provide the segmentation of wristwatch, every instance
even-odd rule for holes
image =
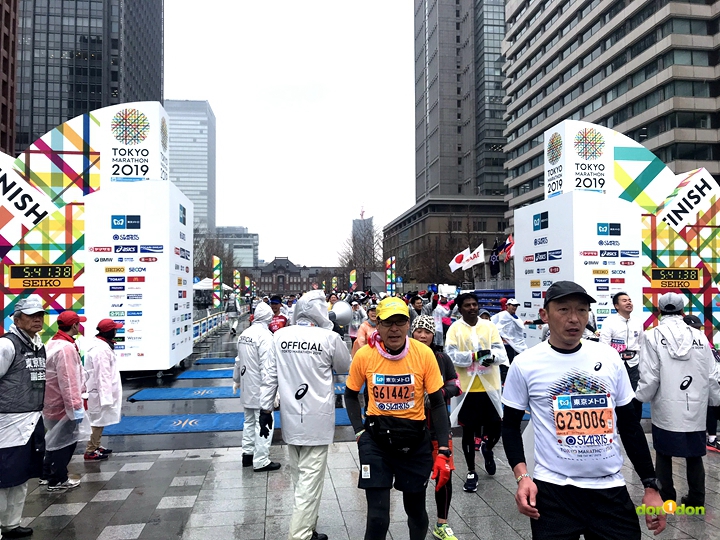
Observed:
[[[449,449],[439,449],[437,454],[441,454],[449,458],[450,457],[452,456],[452,451]]]
[[[661,488],[661,484],[657,478],[649,478],[645,479],[640,480],[645,488],[651,488],[659,492]]]

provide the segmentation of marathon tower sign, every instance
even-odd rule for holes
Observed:
[[[53,335],[56,315],[68,308],[88,316],[83,333],[93,335],[97,322],[105,317],[124,322],[116,348],[122,369],[166,369],[190,354],[192,346],[192,265],[191,261],[192,233],[192,205],[169,180],[168,116],[159,102],[136,102],[107,107],[73,118],[33,142],[17,159],[0,153],[0,274],[3,280],[0,295],[3,320],[0,335],[9,328],[17,301],[29,294],[40,294],[48,313],[41,336],[45,342]],[[152,318],[152,333],[144,328]]]
[[[620,133],[602,126],[568,119],[544,132],[545,201],[515,211],[516,275],[521,284],[527,279],[528,299],[518,298],[534,310],[541,302],[543,290],[554,281],[572,276],[594,296],[603,298],[601,305],[596,306],[600,320],[607,310],[612,313],[612,304],[605,305],[605,297],[620,287],[631,289],[634,282],[639,287],[636,293],[629,291],[638,307],[642,295],[643,317],[646,327],[654,325],[658,318],[652,310],[661,294],[670,290],[679,291],[689,300],[686,312],[698,315],[704,323],[706,333],[711,340],[718,339],[720,304],[718,277],[720,273],[720,186],[705,168],[675,174],[647,148]],[[550,252],[562,249],[563,262],[544,268],[540,265],[528,266],[547,256],[532,241],[542,242],[550,259]],[[541,230],[535,226],[535,216],[541,216],[549,211],[550,228]],[[528,240],[524,241],[518,231],[525,226],[517,218],[527,220]],[[565,197],[571,193],[581,192],[591,197]],[[556,229],[553,224],[564,221],[567,228]],[[566,260],[568,248],[572,250],[572,263]],[[537,276],[538,269],[547,275]]]

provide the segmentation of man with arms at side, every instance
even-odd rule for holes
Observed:
[[[518,484],[515,498],[519,511],[531,519],[532,539],[577,540],[582,533],[586,539],[640,540],[641,532],[638,517],[621,473],[623,461],[618,435],[645,489],[642,503],[657,508],[663,504],[645,435],[632,405],[633,393],[627,372],[614,351],[605,344],[581,340],[593,298],[577,283],[559,280],[548,288],[540,316],[550,327],[549,339],[517,356],[508,372],[503,397],[504,411],[503,444]],[[530,411],[534,428],[535,462],[534,479],[528,474],[521,433],[521,421],[526,410]],[[666,515],[646,515],[648,529],[658,535],[666,526]]]
[[[4,538],[22,538],[33,534],[33,528],[21,526],[21,518],[27,492],[28,479],[41,476],[44,453],[44,426],[41,414],[43,407],[46,373],[46,351],[38,334],[42,329],[46,312],[38,295],[32,295],[17,302],[13,316],[13,323],[7,333],[0,337],[0,536]]]
[[[294,488],[294,501],[288,540],[327,540],[327,536],[316,531],[319,509],[327,463],[328,447],[333,441],[335,425],[335,399],[332,372],[347,373],[351,360],[347,346],[340,335],[332,331],[333,324],[329,318],[323,291],[315,290],[307,293],[298,300],[295,307],[295,323],[276,332],[273,337],[275,354],[270,357],[263,371],[260,399],[260,436],[268,437],[273,424],[273,405],[276,393],[279,393],[282,406],[280,410],[283,440],[288,445],[289,467]]]
[[[279,329],[289,325],[289,318],[281,312],[282,304],[282,297],[275,295],[270,298],[270,307],[273,315],[267,327],[271,333],[275,333]]]
[[[457,369],[461,385],[465,393],[460,397],[461,401],[453,410],[451,418],[463,427],[462,447],[468,470],[463,490],[467,492],[477,492],[478,475],[475,468],[476,437],[479,441],[488,475],[494,475],[496,471],[493,448],[500,438],[501,434],[502,409],[501,404],[501,378],[498,366],[507,360],[506,351],[496,326],[489,321],[479,318],[479,308],[476,296],[470,292],[457,296],[456,303],[462,317],[453,324],[447,334],[445,342],[445,351],[452,360]]]
[[[43,475],[48,485],[48,491],[65,491],[76,488],[81,481],[69,478],[67,468],[79,440],[85,440],[79,428],[85,417],[82,395],[84,388],[84,371],[75,338],[79,331],[79,324],[87,319],[70,310],[61,313],[57,319],[58,331],[47,344],[46,385],[43,414],[43,418],[47,431],[45,438],[46,442],[46,450]]]
[[[648,330],[642,344],[640,379],[636,393],[638,401],[651,403],[653,447],[656,453],[656,468],[661,487],[660,493],[664,500],[677,500],[672,474],[672,457],[685,458],[689,493],[681,499],[681,503],[690,506],[705,506],[705,471],[702,457],[706,454],[705,417],[710,397],[714,404],[720,403],[720,388],[715,378],[715,361],[707,340],[703,334],[683,321],[684,296],[674,292],[668,292],[659,297],[658,304],[661,317],[658,326]]]
[[[233,394],[239,389],[241,402],[244,410],[244,421],[242,445],[243,452],[242,459],[243,467],[253,466],[255,472],[274,471],[281,467],[280,463],[269,460],[269,452],[272,439],[272,428],[267,437],[260,437],[260,396],[263,374],[275,353],[272,333],[268,327],[269,323],[274,319],[272,306],[280,306],[272,303],[269,306],[263,302],[257,306],[252,324],[238,336],[237,347],[238,353],[233,372]]]
[[[640,353],[643,335],[644,335],[642,322],[638,319],[632,319],[631,314],[634,307],[630,296],[623,291],[613,295],[612,302],[617,313],[609,316],[604,320],[600,334],[599,341],[609,345],[617,351],[628,373],[633,391],[636,391],[640,376],[639,367]],[[642,404],[636,399],[633,404],[640,419],[642,411]]]
[[[393,487],[403,493],[403,506],[407,515],[410,540],[421,540],[426,538],[429,520],[426,509],[426,489],[431,470],[436,481],[436,490],[440,490],[449,480],[451,473],[447,407],[443,392],[444,382],[435,356],[429,348],[408,336],[409,318],[407,307],[402,299],[388,296],[377,305],[378,332],[372,335],[367,346],[361,348],[353,359],[345,393],[348,415],[356,435],[360,467],[359,488],[365,490],[367,505],[365,540],[385,540],[390,522],[390,492]],[[425,395],[429,396],[428,403],[438,446],[437,456],[433,461],[433,448],[425,414]],[[359,400],[359,392],[364,384],[368,393],[367,414],[363,423]]]

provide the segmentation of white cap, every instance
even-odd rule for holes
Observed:
[[[21,312],[26,315],[31,315],[42,312],[47,313],[42,304],[42,298],[38,295],[34,294],[27,297],[18,301],[15,307],[14,313]]]
[[[515,305],[519,306],[520,304],[521,303],[514,298],[510,298],[507,302],[506,304],[509,305]]]
[[[668,292],[659,297],[658,304],[660,311],[668,313],[680,312],[685,308],[685,297],[675,292]]]

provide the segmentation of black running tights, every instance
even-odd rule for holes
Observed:
[[[475,471],[475,437],[486,437],[486,448],[490,450],[496,445],[500,438],[502,424],[500,420],[496,422],[491,422],[481,427],[481,432],[476,432],[471,428],[467,427],[463,427],[462,442],[463,453],[466,460],[467,466],[469,471]]]
[[[390,522],[390,489],[373,489],[365,489],[368,509],[365,535],[364,540],[385,540]],[[429,522],[425,504],[425,491],[414,493],[403,492],[403,502],[405,511],[408,517],[408,524],[410,536],[410,540],[425,540]]]
[[[451,479],[437,491],[435,491],[435,498],[437,509],[437,517],[440,519],[447,520],[452,496],[452,490]]]

